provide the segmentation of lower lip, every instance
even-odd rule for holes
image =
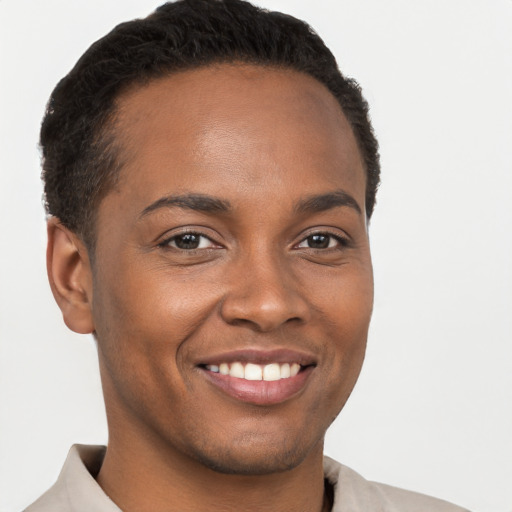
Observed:
[[[202,368],[202,371],[211,383],[222,390],[226,394],[240,401],[257,405],[272,405],[281,403],[292,398],[304,389],[314,367],[310,366],[303,369],[295,376],[275,381],[267,381],[261,380],[253,381],[220,374]]]

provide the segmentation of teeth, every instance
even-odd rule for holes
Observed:
[[[290,373],[290,366],[288,363],[284,363],[286,364],[281,365],[280,372],[280,377],[283,378],[288,378],[291,376]]]
[[[263,369],[263,380],[269,381],[273,381],[280,380],[281,376],[280,364],[272,363],[274,364],[267,364]]]
[[[232,363],[229,374],[231,377],[244,378],[245,378],[245,373],[244,366],[239,362],[234,362],[236,363]]]
[[[299,372],[301,367],[299,363],[285,363],[281,364],[277,363],[272,363],[265,365],[260,365],[246,362],[245,366],[240,362],[235,362],[230,364],[226,363],[222,363],[219,365],[207,365],[206,368],[212,372],[252,381],[262,380],[267,381],[275,381],[296,376]]]
[[[262,370],[261,366],[255,364],[249,363],[247,363],[245,367],[245,371],[244,378],[247,380],[262,380],[263,376],[262,374]]]

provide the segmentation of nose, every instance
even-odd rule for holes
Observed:
[[[221,304],[221,315],[224,321],[232,325],[246,326],[259,332],[269,332],[277,329],[287,323],[301,324],[307,322],[310,316],[310,307],[306,299],[307,290],[303,289],[293,273],[289,263],[271,257],[263,258],[261,256],[256,258],[249,258],[236,264],[237,270],[233,272],[230,278],[230,287]]]

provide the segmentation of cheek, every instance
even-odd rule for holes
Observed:
[[[108,330],[109,337],[117,337],[115,333],[129,333],[129,336],[123,336],[122,343],[140,343],[144,346],[150,345],[153,351],[160,344],[168,346],[185,338],[209,315],[217,300],[215,287],[197,281],[185,275],[171,274],[164,266],[149,268],[131,262],[125,265],[118,265],[115,270],[105,272],[95,283],[94,312],[99,326]]]
[[[127,266],[131,272],[123,272],[123,266],[119,265],[115,270],[104,272],[95,282],[94,314],[100,357],[105,370],[105,377],[111,381],[112,387],[123,402],[135,404],[139,408],[156,399],[164,402],[170,400],[169,391],[174,396],[183,394],[188,385],[184,378],[187,373],[182,371],[188,344],[186,342],[206,321],[218,301],[213,288],[200,286],[202,293],[198,293],[196,281],[169,275],[164,269],[138,269],[136,265]]]
[[[327,363],[330,367],[326,372],[333,380],[330,399],[339,409],[348,397],[359,375],[365,354],[368,331],[373,307],[373,278],[370,264],[353,264],[350,273],[348,269],[337,276],[325,280],[321,293],[316,293],[316,303],[319,313],[319,317],[325,336]],[[318,329],[322,328],[317,324]]]
[[[188,385],[182,370],[183,353],[187,346],[186,340],[202,325],[216,303],[216,298],[210,293],[200,293],[184,279],[172,279],[163,271],[139,269],[134,265],[129,266],[131,272],[123,272],[123,267],[119,265],[115,270],[106,271],[96,279],[93,312],[95,322],[104,391],[109,398],[107,402],[125,404],[138,415],[155,415],[151,408],[152,403],[173,403],[181,396],[185,396]]]
[[[322,275],[317,275],[307,283],[301,285],[312,290],[311,297],[312,304],[327,325],[333,329],[333,339],[343,338],[348,342],[352,341],[356,342],[362,338],[366,339],[369,324],[373,308],[373,276],[370,258],[360,262],[351,262],[345,266],[330,272],[326,272]]]

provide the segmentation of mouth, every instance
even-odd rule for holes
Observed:
[[[257,405],[272,405],[284,402],[299,394],[306,386],[310,376],[316,367],[316,363],[312,358],[305,355],[287,351],[262,352],[258,351],[244,351],[218,357],[198,365],[198,367],[209,382],[222,392],[239,401]]]
[[[298,363],[285,363],[281,364],[276,362],[263,365],[262,364],[246,363],[245,365],[239,361],[231,363],[224,362],[217,365],[205,365],[204,368],[211,372],[220,374],[249,381],[262,381],[271,382],[294,377],[300,372],[303,367]]]

